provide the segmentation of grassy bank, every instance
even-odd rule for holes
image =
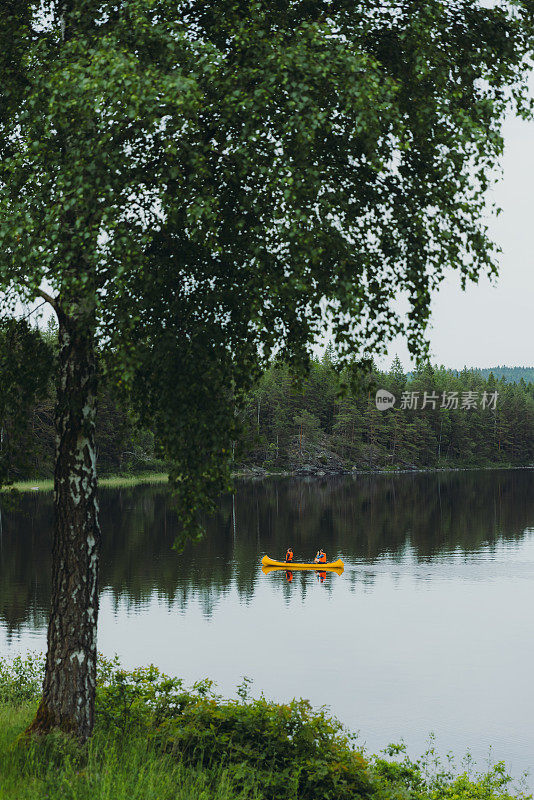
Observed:
[[[31,720],[35,709],[31,703],[18,706],[0,706],[0,799],[5,800],[75,800],[196,800],[238,800],[242,798],[262,798],[255,790],[253,779],[237,795],[232,780],[222,765],[219,769],[188,766],[169,754],[161,753],[156,745],[137,732],[123,736],[113,735],[98,728],[89,746],[82,750],[61,736],[51,736],[48,741],[35,741],[25,745],[20,743],[20,736]]]
[[[427,468],[408,470],[399,468],[354,470],[350,471],[338,472],[340,476],[347,475],[358,476],[365,475],[402,474],[407,472],[411,474],[425,474],[441,472],[467,472],[524,469],[530,470],[534,469],[534,465],[520,467],[509,464],[497,464],[481,467],[461,467]],[[99,477],[99,486],[105,487],[120,488],[145,484],[152,484],[167,483],[169,474],[160,472],[147,472],[133,475],[114,475]],[[242,479],[272,477],[304,477],[303,469],[290,471],[281,469],[266,470],[258,468],[241,468],[233,473],[233,477]],[[34,479],[15,482],[9,486],[0,487],[0,492],[6,492],[15,489],[22,492],[37,491],[53,491],[53,479]],[[317,468],[316,472],[308,470],[305,474],[309,477],[323,477],[326,473]]]
[[[133,475],[116,475],[106,476],[99,478],[99,485],[103,487],[111,487],[118,488],[144,484],[162,483],[167,482],[168,478],[167,473],[146,472]],[[8,491],[13,488],[19,491],[53,491],[53,479],[38,479],[16,482],[9,486],[3,487],[0,491]]]
[[[513,789],[502,765],[497,765],[483,774],[455,773],[449,762],[445,768],[437,762],[432,751],[418,761],[412,761],[398,748],[392,747],[386,756],[370,756],[357,749],[354,738],[323,711],[316,712],[303,700],[284,705],[248,698],[246,682],[240,688],[238,701],[227,701],[214,694],[211,683],[204,680],[187,690],[180,680],[161,675],[154,667],[127,672],[111,661],[99,661],[96,726],[93,738],[84,748],[60,733],[28,741],[23,734],[36,709],[43,659],[30,657],[9,663],[0,660],[0,800],[172,800],[410,800],[507,800],[526,796]]]

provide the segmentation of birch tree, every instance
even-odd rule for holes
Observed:
[[[161,450],[175,463],[171,475],[186,532],[195,532],[199,513],[227,483],[236,412],[244,392],[274,348],[298,365],[305,365],[310,343],[327,325],[334,334],[339,362],[380,350],[393,335],[406,333],[413,354],[422,352],[431,292],[449,270],[458,270],[463,282],[495,270],[494,249],[485,229],[486,188],[502,150],[501,122],[509,104],[527,114],[525,79],[533,31],[531,2],[501,1],[488,8],[476,0],[361,0],[3,0],[0,9],[0,283],[7,314],[17,301],[46,300],[60,323],[57,383],[53,585],[43,697],[32,729],[43,732],[57,726],[86,740],[93,728],[97,634],[99,533],[94,433],[98,390],[94,346],[108,349],[116,380],[156,432]],[[411,311],[401,317],[395,300],[404,295]]]

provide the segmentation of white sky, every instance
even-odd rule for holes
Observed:
[[[451,368],[497,366],[534,366],[534,121],[526,122],[511,117],[506,121],[504,129],[505,151],[502,163],[504,171],[502,179],[493,192],[497,205],[503,209],[501,215],[489,222],[490,235],[503,251],[499,257],[500,275],[493,285],[485,278],[461,291],[457,275],[448,277],[433,298],[431,326],[429,333],[432,362]],[[390,357],[381,361],[381,365],[389,365],[396,353],[405,367],[411,363],[405,343],[399,340],[389,349]]]

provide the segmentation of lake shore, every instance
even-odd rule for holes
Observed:
[[[116,652],[130,668],[149,659],[171,675],[180,674],[189,687],[199,676],[211,675],[225,697],[235,697],[235,687],[243,674],[252,677],[255,697],[262,689],[269,698],[288,703],[295,697],[308,697],[315,709],[325,704],[352,730],[359,730],[369,753],[378,753],[390,742],[406,741],[411,757],[424,753],[431,729],[436,732],[435,749],[444,759],[449,751],[461,756],[469,750],[483,769],[489,752],[509,765],[516,780],[533,767],[528,663],[532,661],[533,630],[529,610],[534,574],[532,522],[534,518],[533,471],[509,470],[438,474],[339,478],[293,477],[236,480],[236,495],[221,498],[218,514],[209,519],[203,545],[188,548],[179,556],[171,549],[179,522],[169,490],[161,484],[123,490],[102,488],[99,500],[102,512],[101,624],[100,649],[110,656]],[[45,648],[51,585],[51,493],[22,493],[12,504],[6,501],[3,517],[1,650],[7,655]],[[283,555],[289,543],[297,555],[313,552],[315,543],[344,558],[346,569],[343,577],[327,575],[324,585],[314,575],[296,574],[290,584],[283,572],[264,577],[259,568],[263,553]],[[317,648],[317,629],[327,631],[331,647]],[[474,616],[464,614],[470,597],[476,600]],[[462,664],[462,673],[450,680],[451,667]],[[228,646],[216,661],[210,654],[220,651],[220,641]],[[403,800],[421,800],[408,794]]]
[[[125,672],[116,661],[99,659],[95,731],[85,746],[59,731],[29,739],[25,734],[38,704],[43,658],[35,655],[9,662],[0,659],[0,787],[3,800],[64,800],[114,800],[127,797],[136,800],[326,800],[398,800],[405,797],[414,800],[527,800],[523,786],[514,787],[502,764],[488,765],[478,774],[471,764],[457,771],[448,759],[446,764],[437,761],[432,747],[418,760],[410,760],[403,745],[390,745],[384,754],[373,755],[360,748],[354,737],[323,709],[315,711],[306,700],[294,700],[284,705],[266,700],[249,698],[246,680],[239,688],[237,700],[225,700],[214,692],[211,681],[200,681],[188,690],[181,680],[161,674],[155,666]]]
[[[369,469],[353,468],[332,468],[314,465],[304,465],[298,468],[283,470],[269,470],[258,466],[240,468],[232,473],[232,477],[241,480],[260,480],[266,478],[320,478],[350,476],[358,477],[378,475],[425,474],[513,470],[534,470],[534,465],[501,465],[484,466],[432,467],[424,468],[417,467],[409,468],[373,468]],[[168,474],[164,472],[148,472],[132,475],[112,475],[99,478],[99,486],[107,488],[123,488],[140,485],[153,484],[162,484],[168,482]],[[0,487],[0,492],[8,492],[12,489],[21,492],[39,491],[48,492],[53,491],[53,479],[30,479],[23,481],[18,481],[8,486]]]
[[[99,478],[99,486],[113,488],[120,488],[138,485],[163,483],[168,481],[168,473],[162,473],[148,472],[135,475],[112,475]],[[38,491],[53,491],[53,479],[30,479],[23,481],[18,481],[8,486],[5,486],[0,489],[1,492],[7,492],[13,489],[21,492]]]
[[[359,476],[414,474],[429,474],[486,471],[519,470],[534,470],[534,465],[519,465],[501,464],[486,466],[430,467],[390,468],[373,468],[369,469],[355,468],[326,468],[322,466],[306,465],[295,469],[274,471],[258,467],[243,468],[233,473],[233,478],[252,479],[259,479],[267,477],[316,477]]]

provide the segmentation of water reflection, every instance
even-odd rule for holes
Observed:
[[[416,579],[428,577],[428,567],[444,559],[476,569],[477,560],[490,558],[496,547],[520,541],[529,527],[534,527],[534,472],[516,471],[363,477],[320,481],[286,479],[239,483],[236,494],[223,499],[215,516],[207,522],[208,533],[202,543],[177,554],[170,547],[179,530],[179,520],[165,487],[152,486],[100,490],[102,541],[101,589],[113,598],[115,609],[124,601],[130,609],[146,604],[154,596],[184,610],[192,597],[199,599],[204,614],[209,617],[222,596],[234,585],[242,603],[250,602],[261,574],[258,566],[263,553],[282,558],[291,541],[296,560],[311,559],[320,542],[330,556],[345,559],[348,586],[372,588],[384,559],[395,581],[395,565],[413,563]],[[23,626],[45,628],[50,593],[52,494],[25,494],[16,508],[2,510],[0,533],[0,617],[9,635]],[[337,576],[322,572],[311,576],[281,571],[280,579],[270,576],[286,597],[299,590],[305,596],[308,580],[321,582],[329,590]]]
[[[403,737],[413,757],[424,751],[430,730],[436,730],[441,753],[470,751],[483,767],[491,746],[493,759],[504,759],[515,775],[534,767],[534,696],[531,669],[534,653],[534,471],[516,471],[367,477],[318,481],[278,480],[240,484],[235,495],[224,498],[203,542],[179,555],[170,549],[180,523],[163,486],[100,491],[103,537],[99,647],[107,656],[117,653],[127,667],[150,662],[190,683],[205,675],[215,680],[221,693],[232,696],[243,675],[251,676],[258,691],[285,703],[295,696],[307,697],[315,706],[328,705],[374,752]],[[18,509],[3,508],[0,529],[0,647],[9,652],[44,648],[50,590],[52,495],[25,494]],[[326,570],[307,572],[285,567],[263,575],[260,562],[263,555],[282,558],[290,545],[297,560],[313,557],[319,547],[346,564],[342,575]],[[327,633],[329,646],[321,646],[317,633]]]

